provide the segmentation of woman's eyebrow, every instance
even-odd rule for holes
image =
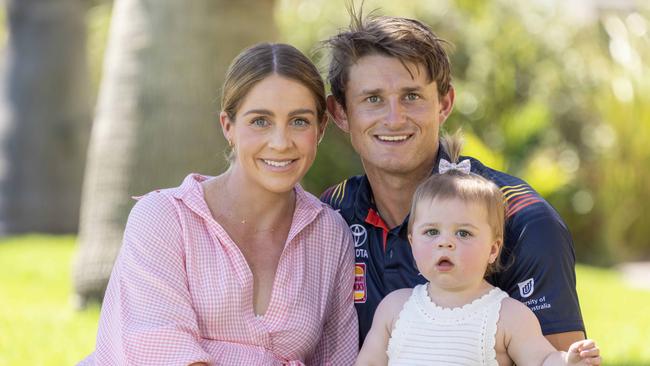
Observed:
[[[306,114],[310,114],[315,116],[317,114],[312,109],[304,108],[300,109],[297,109],[289,113],[289,116],[301,115]]]
[[[253,109],[244,113],[243,115],[256,114],[272,116],[274,116],[274,113],[271,111],[267,109]]]

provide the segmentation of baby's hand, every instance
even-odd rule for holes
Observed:
[[[566,355],[566,360],[568,365],[600,365],[601,363],[600,351],[593,340],[583,340],[574,343],[571,345]]]

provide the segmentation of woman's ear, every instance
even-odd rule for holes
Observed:
[[[233,123],[234,123],[230,118],[226,112],[222,111],[219,116],[221,128],[222,128],[222,132],[230,147],[232,147],[234,143],[233,142]]]

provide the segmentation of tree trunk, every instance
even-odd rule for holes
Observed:
[[[135,202],[130,198],[158,188],[179,185],[183,177],[191,172],[214,174],[225,166],[224,152],[225,144],[218,123],[220,89],[226,69],[233,57],[245,47],[261,41],[273,41],[276,32],[273,21],[273,1],[181,0],[115,0],[102,81],[91,139],[83,191],[78,254],[74,268],[75,289],[82,306],[89,299],[101,299],[120,245],[128,213]]]
[[[90,94],[85,51],[85,5],[80,0],[10,0],[8,4],[8,18],[9,40],[5,61],[2,66],[0,100],[0,235],[27,232],[71,233],[77,231],[83,172],[91,121]]]

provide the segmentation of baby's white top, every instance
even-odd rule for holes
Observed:
[[[495,338],[501,301],[509,295],[496,287],[486,294],[470,303],[458,308],[445,308],[437,306],[428,296],[427,285],[417,285],[400,313],[390,338],[387,352],[390,365],[497,365],[495,346]]]

